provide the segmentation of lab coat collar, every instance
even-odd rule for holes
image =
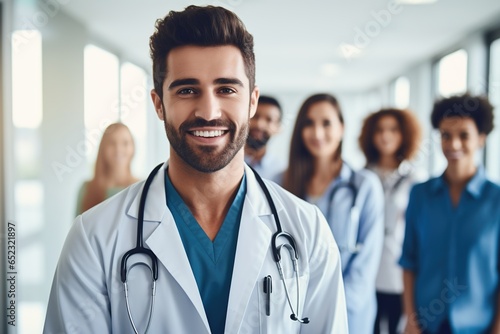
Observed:
[[[239,233],[228,305],[225,331],[231,333],[239,331],[255,285],[261,278],[259,274],[270,248],[272,234],[276,231],[276,226],[272,223],[268,224],[261,218],[272,215],[270,206],[251,169],[245,164],[245,171],[247,179],[247,191],[244,203]],[[144,221],[161,222],[145,242],[188,296],[204,323],[208,334],[210,331],[200,294],[186,254],[182,242],[172,215],[167,207],[164,188],[165,182],[165,171],[169,163],[165,163],[155,177],[151,185],[145,206]],[[128,210],[128,215],[137,219],[139,203],[142,190],[141,189]],[[283,210],[283,204],[279,201],[274,201],[278,214]]]
[[[253,172],[248,165],[245,165],[245,173],[247,177],[247,196],[250,200],[255,210],[255,213],[260,216],[268,215],[272,214],[271,208],[267,200],[263,191],[258,183],[256,178]],[[274,201],[278,214],[280,210],[283,210],[283,204],[278,201]]]
[[[157,173],[150,186],[145,204],[144,217],[144,222],[160,222],[163,218],[167,210],[165,192],[165,172],[168,165],[166,161]],[[143,186],[142,186],[139,192],[128,209],[127,214],[128,215],[133,218],[138,219],[138,212]]]
[[[168,166],[168,160],[162,166],[154,178],[149,190],[147,199],[145,204],[144,221],[156,222],[160,222],[165,215],[167,209],[165,193],[165,173]],[[268,215],[272,214],[271,209],[262,190],[261,189],[251,169],[245,164],[245,171],[246,175],[250,181],[247,182],[247,196],[251,195],[251,201],[254,205],[255,213],[258,215]],[[137,195],[128,209],[127,214],[131,217],[137,219],[142,188],[141,186],[141,190]],[[352,172],[351,168],[344,163],[339,177],[349,179]],[[274,202],[278,212],[283,209],[283,204],[280,202]]]

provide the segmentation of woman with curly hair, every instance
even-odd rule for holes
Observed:
[[[415,180],[408,161],[414,156],[417,151],[420,140],[420,127],[417,120],[410,111],[392,108],[390,109],[382,109],[367,116],[363,124],[359,142],[367,162],[366,168],[376,173],[381,181],[384,191],[384,207],[385,211],[384,226],[384,243],[381,260],[376,281],[377,299],[378,307],[374,333],[379,334],[381,321],[388,322],[389,334],[396,334],[398,326],[402,313],[402,295],[403,291],[402,270],[397,263],[400,257],[404,237],[405,221],[404,217],[410,189]]]

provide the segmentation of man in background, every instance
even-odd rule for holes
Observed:
[[[245,147],[245,162],[252,167],[263,177],[279,183],[279,177],[286,168],[286,161],[268,153],[267,150],[267,144],[271,138],[280,131],[282,118],[283,114],[282,109],[278,101],[274,97],[261,95],[259,99],[256,113],[254,117],[250,119],[250,127],[248,136]]]

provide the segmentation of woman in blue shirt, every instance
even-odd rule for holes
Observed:
[[[493,109],[487,99],[466,95],[447,98],[435,103],[431,118],[433,127],[440,130],[442,151],[448,162],[443,175],[416,186],[412,189],[406,215],[406,230],[402,256],[399,262],[403,268],[405,314],[409,317],[405,333],[450,333],[459,334],[500,333],[499,264],[500,217],[500,186],[486,179],[484,168],[475,164],[475,155],[484,145],[487,136],[493,128]]]
[[[288,170],[284,173],[283,186],[299,197],[318,206],[327,219],[340,250],[348,316],[349,332],[356,334],[372,334],[376,313],[375,283],[383,242],[383,225],[384,195],[380,182],[375,174],[367,170],[355,171],[342,160],[341,153],[344,122],[340,107],[335,97],[328,94],[317,94],[306,99],[299,111],[292,135]]]

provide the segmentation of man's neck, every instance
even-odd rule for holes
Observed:
[[[194,217],[210,239],[214,240],[223,222],[236,194],[244,173],[244,169],[243,150],[240,150],[230,163],[221,170],[211,173],[204,173],[194,169],[186,163],[172,150],[169,162],[168,173],[170,180],[177,191],[190,210]]]

